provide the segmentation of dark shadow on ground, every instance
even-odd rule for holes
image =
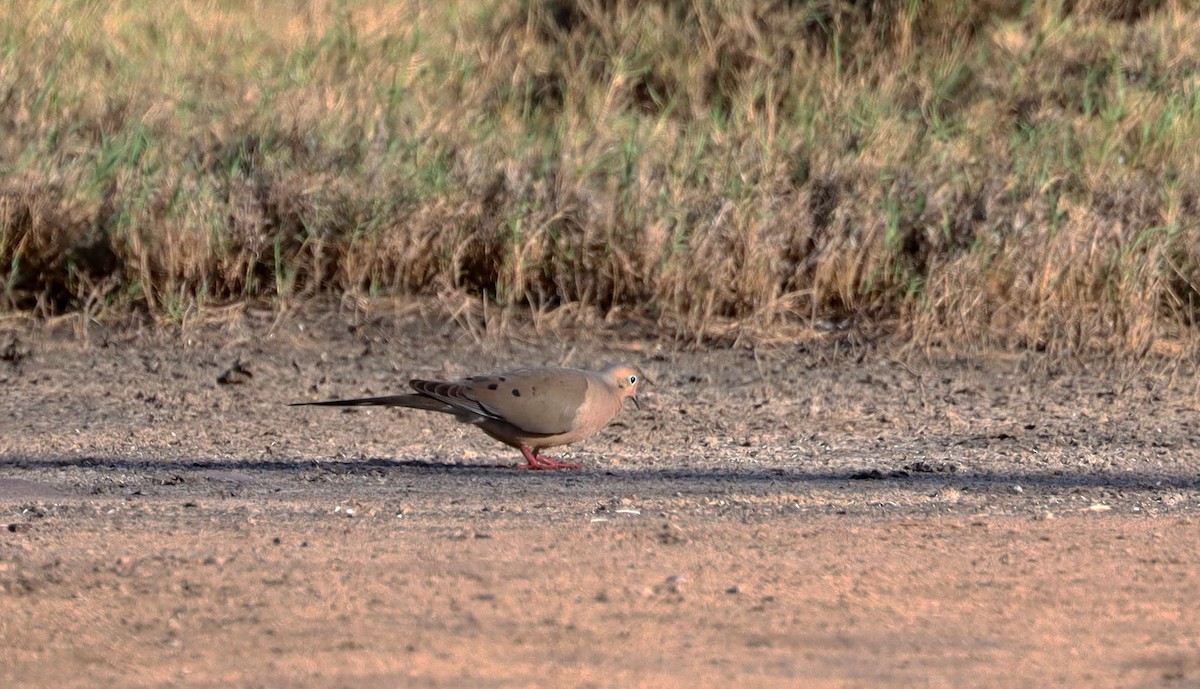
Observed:
[[[864,490],[873,485],[935,489],[949,485],[969,486],[973,491],[1002,491],[1009,494],[1015,484],[1027,489],[1066,491],[1073,489],[1108,489],[1129,491],[1200,490],[1200,476],[1144,472],[1069,474],[1002,471],[995,472],[961,471],[915,471],[903,467],[814,471],[791,467],[755,470],[742,469],[586,468],[581,470],[533,471],[518,469],[515,464],[458,464],[430,461],[377,458],[361,460],[300,460],[175,459],[165,462],[86,455],[69,457],[0,456],[0,469],[42,470],[76,468],[187,477],[238,482],[253,478],[254,473],[276,472],[299,475],[308,472],[346,476],[383,472],[387,476],[397,478],[439,475],[459,475],[473,479],[520,482],[535,477],[574,483],[585,482],[629,484],[643,484],[673,491],[710,486],[724,489],[738,485],[757,488],[814,484],[828,488],[833,485]]]

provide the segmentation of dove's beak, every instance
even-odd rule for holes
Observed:
[[[632,400],[638,410],[640,410],[640,404],[636,393],[631,396]]]

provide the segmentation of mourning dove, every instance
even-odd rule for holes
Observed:
[[[633,368],[623,364],[611,364],[598,371],[563,368],[525,369],[450,382],[411,380],[410,384],[416,393],[380,397],[300,403],[288,406],[398,406],[453,414],[459,422],[475,424],[488,435],[521,451],[528,463],[519,468],[534,470],[578,469],[581,465],[555,461],[538,453],[545,448],[570,444],[588,437],[604,427],[622,410],[625,399],[629,398],[638,406],[637,390],[641,375]]]

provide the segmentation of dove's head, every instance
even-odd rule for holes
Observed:
[[[627,364],[615,363],[607,366],[600,372],[610,384],[612,384],[622,401],[627,398],[632,399],[636,407],[641,408],[637,397],[639,385],[643,377],[638,370]]]

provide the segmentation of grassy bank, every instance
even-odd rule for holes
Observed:
[[[453,2],[216,0],[161,3],[30,0],[0,8],[0,310],[101,315],[138,310],[168,320],[228,302],[267,300],[281,308],[316,295],[431,294],[546,312],[638,314],[685,338],[733,330],[762,333],[797,323],[887,320],[915,341],[1137,353],[1163,341],[1195,346],[1200,295],[1200,84],[1200,10],[1191,1],[783,2],[584,0]]]

